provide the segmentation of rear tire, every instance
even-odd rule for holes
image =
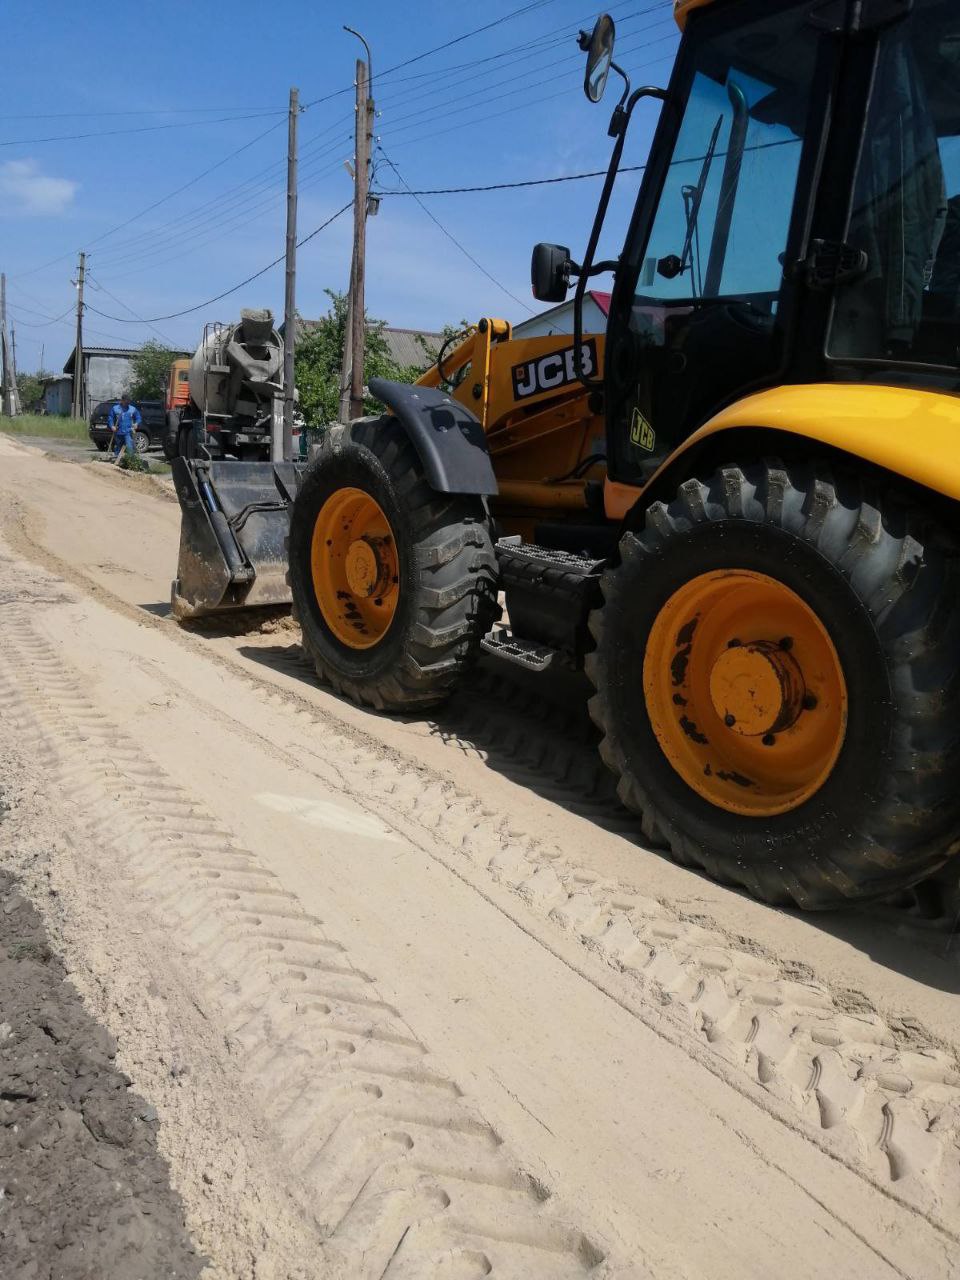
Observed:
[[[141,456],[147,453],[150,447],[150,439],[147,433],[141,430],[134,431],[134,443],[136,454]]]
[[[173,411],[168,411],[166,415],[166,425],[162,442],[162,451],[167,461],[171,461],[179,455],[180,413]]]
[[[180,426],[178,444],[179,455],[187,460],[195,460],[201,457],[198,435],[198,428],[193,423]]]
[[[498,615],[496,562],[484,500],[475,496],[436,493],[427,482],[418,455],[394,418],[362,419],[322,452],[306,473],[293,508],[289,554],[294,613],[301,623],[304,649],[322,680],[353,702],[387,711],[418,710],[445,700],[479,652],[480,641]],[[373,500],[392,532],[390,555],[396,594],[389,603],[393,619],[376,639],[378,623],[359,627],[355,645],[346,632],[354,605],[339,579],[327,588],[314,572],[333,562],[318,531],[329,528],[329,511],[339,509],[349,491]],[[320,593],[336,589],[334,599],[347,601],[345,610],[327,617]],[[353,546],[368,540],[358,533]]]
[[[619,563],[602,577],[604,604],[590,618],[597,649],[586,660],[595,691],[590,712],[604,735],[600,754],[618,778],[618,794],[628,808],[640,814],[647,839],[667,846],[675,857],[768,901],[817,908],[884,895],[920,880],[944,863],[958,846],[960,737],[960,574],[956,542],[917,510],[891,499],[881,481],[872,489],[853,476],[768,464],[721,469],[709,481],[687,480],[670,503],[650,506],[641,529],[622,536]],[[698,782],[670,757],[647,663],[660,618],[692,584],[716,574],[753,574],[780,585],[813,611],[832,643],[845,684],[846,716],[838,752],[823,781],[791,807],[759,816],[711,802],[713,781]],[[674,638],[681,664],[666,671],[674,689],[704,688],[709,615],[698,611]],[[718,753],[735,718],[723,721],[702,695],[696,724],[691,724],[687,700],[676,692],[677,715]],[[785,732],[770,735],[771,760],[788,740]],[[739,634],[733,645],[749,646],[753,637]]]

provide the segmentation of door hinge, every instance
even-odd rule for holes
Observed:
[[[869,265],[869,257],[866,251],[843,242],[816,239],[811,242],[809,255],[795,264],[795,274],[813,290],[828,290],[858,278],[865,274]]]

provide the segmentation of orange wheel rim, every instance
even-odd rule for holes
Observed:
[[[311,572],[316,599],[326,624],[337,640],[351,649],[361,650],[370,649],[382,640],[392,625],[399,599],[399,566],[393,530],[379,504],[365,491],[355,488],[336,490],[324,503],[316,519],[311,546]]]
[[[841,664],[830,636],[812,608],[788,587],[769,576],[745,570],[722,570],[697,576],[674,593],[658,614],[647,642],[643,667],[644,694],[650,722],[660,747],[675,770],[696,793],[719,808],[741,815],[767,817],[791,811],[809,799],[823,785],[836,764],[846,732],[847,692]]]

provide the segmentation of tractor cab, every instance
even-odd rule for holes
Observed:
[[[864,4],[743,0],[708,5],[689,2],[676,6],[684,35],[661,115],[622,254],[615,264],[565,263],[580,285],[599,268],[615,266],[605,381],[610,482],[621,510],[629,497],[615,486],[642,487],[697,428],[749,393],[790,384],[861,382],[956,389],[960,337],[960,15],[950,0],[897,0]],[[588,43],[587,96],[596,100],[614,63],[613,23],[602,18]],[[610,128],[620,141],[636,104],[653,90],[630,91],[627,83]],[[605,190],[590,245],[594,247],[610,193]]]

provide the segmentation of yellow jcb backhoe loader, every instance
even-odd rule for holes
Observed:
[[[586,96],[598,102],[612,72],[624,86],[610,125],[613,153],[583,263],[559,245],[537,245],[531,266],[536,297],[558,302],[576,279],[571,369],[603,423],[603,440],[578,451],[587,474],[550,477],[580,497],[531,517],[525,481],[548,474],[541,468],[515,471],[464,397],[436,388],[370,384],[388,412],[337,431],[294,486],[289,533],[289,580],[306,650],[323,678],[357,702],[407,712],[443,698],[483,645],[536,670],[565,661],[584,666],[596,692],[590,706],[623,801],[675,856],[770,901],[817,907],[884,894],[922,879],[960,849],[960,366],[960,11],[950,0],[676,0],[683,37],[669,87],[634,90],[614,60],[614,24],[606,15],[580,43],[587,53]],[[614,262],[595,257],[631,114],[641,101],[658,104],[659,120],[623,248]],[[601,374],[579,331],[587,280],[603,269],[615,275]],[[498,591],[505,593],[509,627],[496,626]]]

